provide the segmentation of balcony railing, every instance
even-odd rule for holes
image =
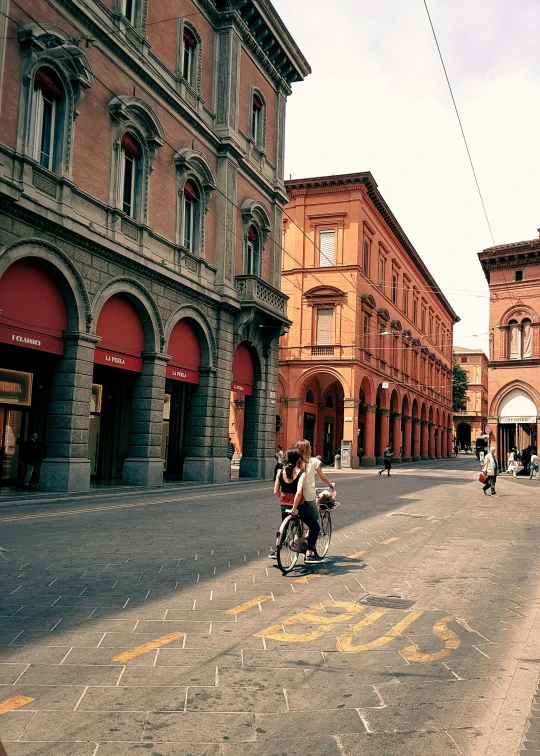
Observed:
[[[334,356],[334,346],[326,346],[319,345],[311,347],[311,356]]]
[[[274,315],[279,316],[281,320],[286,318],[286,304],[288,297],[284,294],[258,277],[253,275],[243,275],[235,277],[235,285],[241,305],[256,306]]]

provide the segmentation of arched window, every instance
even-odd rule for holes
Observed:
[[[266,105],[261,93],[252,87],[251,96],[251,102],[250,123],[249,130],[251,139],[259,149],[264,149],[265,143],[266,119]]]
[[[258,230],[252,224],[248,229],[246,243],[244,273],[247,275],[252,275],[261,276],[261,264],[260,241]]]
[[[183,39],[182,73],[184,79],[192,88],[194,85],[195,75],[196,41],[192,33],[186,28],[184,28]]]
[[[52,171],[57,167],[58,161],[57,157],[61,150],[61,129],[64,103],[62,86],[58,77],[54,71],[46,66],[37,70],[34,79],[31,108],[29,137],[31,156],[44,167]]]
[[[187,180],[184,186],[183,199],[184,206],[183,217],[183,245],[185,249],[192,253],[196,251],[198,246],[198,229],[200,201],[198,188],[193,181]]]
[[[308,389],[306,393],[306,403],[313,404],[314,404],[314,397],[313,393],[311,389]]]
[[[533,349],[533,336],[532,323],[530,319],[523,319],[521,326],[521,355],[523,359],[531,358]]]
[[[521,344],[519,324],[515,319],[508,322],[508,351],[509,359],[520,359],[521,355]]]

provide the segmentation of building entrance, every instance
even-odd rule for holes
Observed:
[[[513,447],[521,451],[529,448],[538,446],[537,431],[537,408],[530,395],[522,389],[514,389],[504,396],[499,407],[498,426],[498,446],[501,465],[505,462],[508,454]]]

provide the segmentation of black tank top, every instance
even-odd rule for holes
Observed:
[[[299,480],[302,474],[303,473],[299,473],[295,479],[291,482],[287,482],[284,478],[284,473],[283,469],[280,473],[280,491],[283,493],[296,494]]]

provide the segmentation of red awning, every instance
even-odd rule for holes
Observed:
[[[122,137],[122,146],[125,152],[135,157],[139,156],[140,150],[140,146],[137,140],[132,136],[128,133],[124,133]]]
[[[166,374],[167,378],[194,384],[199,384],[199,368],[201,361],[201,352],[199,340],[193,328],[186,319],[181,319],[173,328],[168,344],[167,352],[171,356],[171,360],[168,364]]]
[[[248,347],[244,344],[240,344],[236,350],[233,361],[232,371],[233,375],[233,379],[231,383],[231,391],[251,395],[253,391],[254,377],[254,370],[252,358]]]
[[[58,78],[54,71],[49,68],[39,68],[35,75],[34,82],[34,89],[41,89],[46,94],[53,98],[61,98],[62,94],[62,89]]]
[[[137,372],[142,372],[142,353],[145,349],[145,336],[143,327],[136,309],[124,295],[116,294],[106,301],[100,312],[97,324],[96,333],[103,338],[97,346],[95,352],[95,363]]]
[[[0,342],[57,354],[63,354],[63,333],[67,328],[67,312],[63,297],[54,280],[39,264],[30,259],[24,259],[13,263],[6,271],[0,280]]]

